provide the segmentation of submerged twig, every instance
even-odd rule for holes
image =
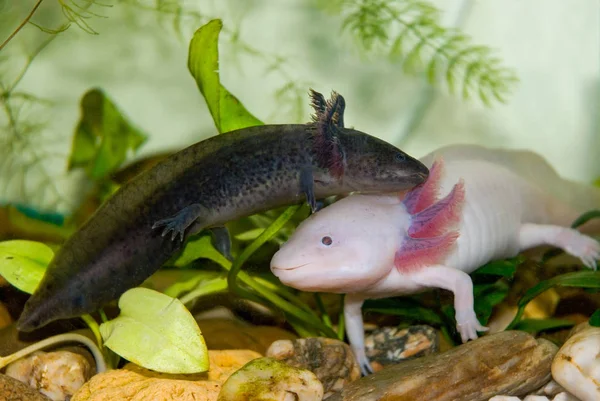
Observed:
[[[30,12],[27,16],[15,30],[0,46],[0,50],[2,50],[13,37],[27,24],[34,14],[42,2],[44,0],[38,0]]]

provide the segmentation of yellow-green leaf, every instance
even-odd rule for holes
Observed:
[[[189,240],[186,244],[184,249],[180,255],[172,262],[175,267],[182,267],[198,259],[209,259],[221,265],[225,264],[225,265],[229,266],[230,262],[220,253],[215,249],[212,243],[210,234],[204,235]]]
[[[47,267],[54,255],[52,249],[43,243],[34,241],[22,240],[9,240],[0,242],[0,275],[4,277],[9,283],[20,290],[30,294],[34,292],[43,277]]]
[[[119,299],[120,315],[114,319],[100,325],[100,332],[104,341],[104,345],[120,356],[143,367],[153,370],[166,373],[195,373],[204,372],[209,369],[208,351],[203,337],[197,323],[191,314],[179,300],[153,290],[139,287],[128,290]]]
[[[147,136],[130,124],[111,100],[99,89],[91,89],[83,95],[81,102],[81,117],[75,133],[68,165],[68,169],[84,168],[89,177],[95,180],[103,178],[118,168],[127,158],[129,152],[137,150],[147,140]]]
[[[218,131],[222,133],[251,126],[263,125],[263,123],[248,111],[238,99],[221,84],[219,75],[218,44],[219,35],[222,28],[222,20],[214,19],[198,29],[195,33],[189,45],[188,68],[198,87],[205,99]]]

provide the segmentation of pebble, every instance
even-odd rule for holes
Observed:
[[[104,401],[111,400],[125,401],[158,400],[181,401],[216,401],[222,386],[229,376],[249,362],[263,356],[251,350],[209,350],[210,370],[205,373],[182,375],[160,373],[146,369],[132,363],[127,363],[123,368],[108,371],[95,375],[74,394],[71,401]]]
[[[536,339],[529,334],[521,331],[506,331],[484,336],[456,347],[446,352],[409,360],[397,365],[391,365],[380,371],[350,383],[339,393],[331,397],[331,401],[394,401],[407,400],[452,401],[462,400],[477,401],[487,401],[495,395],[508,395],[523,396],[541,387],[550,380],[550,368],[552,360],[558,349],[553,343],[543,339]]]
[[[50,401],[50,399],[26,384],[18,380],[4,374],[0,374],[0,400],[5,401]]]
[[[263,401],[319,401],[323,399],[323,386],[314,373],[307,370],[292,367],[285,363],[272,358],[265,357],[253,360],[231,375],[223,385],[217,401],[246,401],[250,400]]]
[[[554,380],[571,393],[583,401],[591,401],[600,400],[600,359],[600,327],[593,327],[586,322],[576,326],[572,331],[572,334],[561,347],[553,361],[551,369]]]
[[[314,373],[323,385],[324,391],[323,400],[340,391],[347,384],[361,377],[359,366],[350,347],[344,342],[334,339],[317,337],[293,340],[280,340],[272,343],[265,355],[281,361],[295,368],[306,369]]]
[[[522,399],[518,397],[512,396],[495,396],[489,399],[489,401],[580,401],[571,394],[564,392],[558,394],[552,398],[548,398],[547,396],[539,395],[529,395]]]
[[[87,359],[80,354],[68,351],[61,350],[50,352],[37,351],[10,364],[6,368],[6,375],[14,378],[30,386],[54,401],[60,401],[69,400],[72,395],[94,374],[95,370]]]
[[[404,360],[420,357],[436,353],[439,349],[439,335],[435,329],[429,326],[423,325],[419,325],[406,328],[386,327],[378,328],[365,337],[366,354],[370,361],[374,371],[378,371],[387,365],[396,364]]]

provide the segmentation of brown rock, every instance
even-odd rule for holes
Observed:
[[[216,401],[222,385],[229,376],[250,361],[263,356],[253,351],[247,350],[227,350],[221,351],[209,350],[210,369],[207,373],[185,375],[167,374],[151,371],[130,363],[122,369],[110,371],[95,375],[75,393],[71,401],[111,401],[115,400],[124,401],[159,400],[180,401]]]
[[[298,338],[293,334],[280,328],[269,326],[256,326],[248,324],[238,320],[228,319],[202,319],[197,321],[200,327],[208,349],[213,350],[242,349],[252,350],[264,355],[270,345],[275,341],[283,339],[292,340]]]
[[[4,304],[0,302],[0,329],[4,328],[10,325],[13,321],[11,316],[7,308]]]
[[[555,345],[543,339],[537,340],[527,333],[519,331],[506,331],[490,335],[484,336],[443,353],[407,361],[400,364],[386,367],[381,371],[358,380],[346,386],[340,394],[333,396],[330,400],[359,401],[411,401],[416,400],[439,401],[486,401],[497,394],[521,396],[542,386],[550,380],[550,369],[552,360],[558,349]]]
[[[14,378],[1,374],[0,375],[0,400],[5,401],[51,401],[51,400],[34,389]]]
[[[439,336],[435,329],[429,326],[423,325],[419,325],[406,328],[388,327],[384,327],[376,329],[372,333],[365,337],[365,342],[366,354],[370,361],[374,371],[379,371],[385,366],[398,363],[402,361],[432,354],[439,350]]]
[[[361,377],[359,366],[349,346],[342,341],[326,338],[307,338],[292,341],[288,340],[280,340],[273,343],[267,351],[266,356],[281,360],[290,366],[311,371],[322,382],[324,390],[324,399],[340,391],[347,384]]]

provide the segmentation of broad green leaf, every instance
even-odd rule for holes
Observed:
[[[518,265],[524,260],[522,256],[518,256],[517,258],[493,261],[484,265],[473,272],[472,275],[489,275],[500,276],[508,278],[512,278],[516,271]]]
[[[488,321],[495,306],[504,300],[508,294],[509,290],[509,286],[503,281],[497,281],[497,283],[489,284],[474,285],[474,308],[477,316],[480,322],[485,325]]]
[[[211,280],[217,277],[222,275],[221,273],[208,271],[198,271],[195,275],[188,279],[176,282],[168,287],[162,292],[166,295],[173,297],[178,297],[182,294],[190,291],[198,287],[203,283]]]
[[[241,241],[252,241],[259,237],[264,231],[264,228],[258,228],[252,229],[241,233],[236,235],[235,234],[235,238]]]
[[[76,129],[67,169],[83,168],[91,179],[98,180],[104,178],[119,167],[126,159],[129,152],[136,150],[147,141],[147,136],[129,123],[110,99],[99,89],[92,89],[85,93],[81,101],[81,117]]]
[[[591,326],[598,327],[600,326],[600,309],[599,309],[595,311],[589,319],[589,323]]]
[[[518,307],[517,314],[507,328],[508,329],[514,328],[520,319],[527,304],[536,297],[547,290],[556,286],[576,287],[587,288],[600,288],[600,271],[590,271],[586,270],[560,275],[548,280],[543,281],[526,291],[526,292],[518,302]]]
[[[218,44],[219,35],[222,28],[222,20],[215,19],[198,29],[195,33],[189,45],[188,68],[198,87],[205,99],[219,133],[223,133],[252,126],[262,125],[263,123],[249,112],[236,97],[232,94],[221,84],[219,75]]]
[[[576,324],[572,321],[563,319],[556,319],[550,318],[548,319],[525,319],[520,321],[515,327],[516,330],[520,330],[532,333],[535,333],[547,330],[555,329],[560,328],[566,328],[574,326]]]
[[[120,315],[114,319],[100,325],[100,332],[104,341],[104,345],[120,356],[143,367],[160,372],[169,373],[195,373],[204,372],[209,369],[208,351],[199,327],[192,315],[179,300],[153,290],[138,287],[127,291],[119,299]]]
[[[4,277],[9,283],[20,290],[30,294],[34,292],[44,275],[47,266],[53,258],[54,254],[51,248],[40,242],[24,240],[9,240],[0,242],[0,275]]]
[[[173,265],[177,267],[182,267],[198,259],[209,259],[223,266],[224,262],[229,267],[230,263],[222,254],[215,249],[212,243],[211,236],[210,234],[204,235],[189,240],[186,244],[184,249],[180,255],[174,260]]]
[[[410,321],[427,323],[437,325],[443,324],[443,320],[438,314],[431,310],[422,306],[418,303],[408,298],[404,299],[389,299],[367,300],[364,305],[363,310],[380,313],[388,315],[400,316],[409,319]]]

